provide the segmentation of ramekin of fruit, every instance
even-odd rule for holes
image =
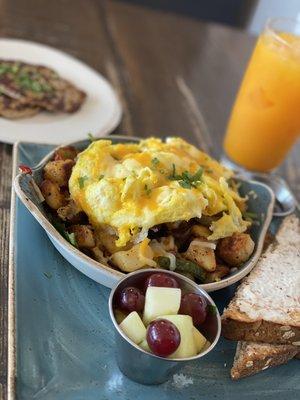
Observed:
[[[202,357],[211,351],[219,340],[221,329],[221,319],[217,308],[214,302],[208,294],[190,279],[171,271],[156,271],[152,269],[144,269],[129,274],[112,290],[109,300],[109,310],[116,334],[116,357],[119,368],[128,378],[143,384],[159,384],[165,382],[188,362],[194,361]]]

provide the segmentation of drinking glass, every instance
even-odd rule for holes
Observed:
[[[296,206],[296,201],[290,189],[284,180],[273,172],[283,161],[300,134],[300,21],[288,18],[277,18],[268,20],[265,28],[259,37],[247,68],[232,110],[224,140],[224,155],[221,161],[226,165],[238,171],[243,175],[266,183],[273,189],[277,200],[274,215],[284,216],[294,211]]]
[[[248,170],[266,173],[273,170],[280,165],[299,136],[300,132],[300,21],[284,18],[277,18],[268,21],[264,30],[259,37],[243,79],[230,117],[224,141],[224,150],[228,159],[235,164]]]

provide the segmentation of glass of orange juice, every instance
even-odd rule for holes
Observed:
[[[262,172],[270,172],[280,165],[299,136],[300,132],[300,21],[283,18],[269,20],[265,29],[259,37],[246,71],[237,96],[229,121],[224,141],[224,148],[227,158],[235,164],[251,171]]]

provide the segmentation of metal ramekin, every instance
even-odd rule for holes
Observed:
[[[153,269],[144,269],[126,275],[116,286],[111,292],[109,299],[109,310],[110,316],[115,328],[115,347],[117,363],[122,373],[132,380],[145,385],[159,384],[165,382],[176,372],[188,363],[200,359],[211,351],[215,346],[219,339],[221,331],[221,320],[220,315],[214,302],[210,296],[194,282],[187,278],[181,275],[171,271],[162,271],[173,276],[179,283],[182,290],[187,292],[200,294],[206,298],[209,304],[215,307],[216,313],[209,313],[203,327],[201,327],[201,331],[211,344],[207,349],[193,357],[177,359],[170,359],[157,356],[145,351],[129,339],[122,331],[119,327],[114,315],[114,306],[120,293],[125,287],[134,286],[141,288],[148,276],[156,272],[163,272]]]

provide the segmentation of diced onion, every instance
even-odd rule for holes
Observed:
[[[209,249],[215,250],[216,248],[216,243],[209,241],[203,241],[199,239],[195,239],[189,244],[192,245],[194,244],[205,248],[211,248]]]
[[[166,251],[165,256],[169,258],[170,262],[169,268],[171,271],[175,271],[176,267],[176,258],[174,254],[169,252],[167,252]]]
[[[144,227],[134,238],[132,242],[135,244],[137,244],[143,241],[148,235],[148,229],[144,229]]]

